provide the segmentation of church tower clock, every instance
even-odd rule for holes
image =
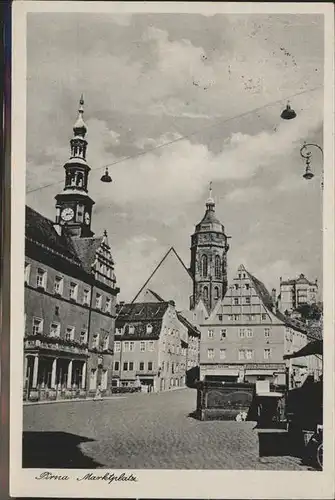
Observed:
[[[193,305],[195,306],[201,298],[209,313],[212,311],[218,301],[224,297],[227,289],[227,253],[229,249],[228,238],[225,233],[225,229],[216,216],[215,211],[215,203],[212,194],[211,183],[210,188],[209,197],[206,203],[206,211],[204,216],[200,223],[196,225],[195,231],[191,238],[191,258],[190,271],[193,278]]]
[[[71,152],[69,160],[64,164],[65,174],[65,183],[63,191],[56,196],[56,225],[61,231],[62,227],[66,227],[68,233],[76,237],[90,237],[94,235],[91,229],[91,224],[92,208],[95,202],[88,196],[88,179],[90,168],[86,160],[87,142],[85,138],[87,128],[83,119],[84,107],[84,101],[82,95],[79,104],[78,117],[73,129],[74,137],[70,140]]]

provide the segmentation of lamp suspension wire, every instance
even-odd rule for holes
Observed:
[[[304,94],[313,92],[323,87],[323,84],[313,88],[300,91],[287,97],[276,100],[240,114],[224,119],[220,119],[209,125],[167,142],[141,152],[121,158],[111,163],[96,167],[91,169],[91,172],[101,170],[138,157],[142,156],[151,152],[181,141],[187,139],[204,131],[215,127],[221,124],[224,124],[236,119],[241,118],[250,114],[258,112],[266,108],[283,102],[283,101],[287,102],[290,99]],[[26,191],[27,195],[52,186],[60,184],[64,181],[60,180]]]

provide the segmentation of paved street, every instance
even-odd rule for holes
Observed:
[[[23,467],[121,468],[217,469],[302,470],[308,469],[301,465],[299,458],[286,456],[259,456],[258,433],[254,430],[255,422],[218,421],[201,422],[189,416],[195,410],[196,392],[189,388],[158,394],[135,394],[103,401],[88,401],[24,406],[24,430]]]

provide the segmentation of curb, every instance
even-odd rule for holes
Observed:
[[[71,399],[55,400],[43,401],[29,402],[25,401],[23,402],[23,406],[41,405],[46,404],[70,403],[77,402],[98,401],[114,400],[119,399],[126,399],[126,396],[109,396],[111,397],[106,397],[97,399],[93,398],[79,398]]]

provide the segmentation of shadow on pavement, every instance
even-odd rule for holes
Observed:
[[[96,468],[102,466],[99,463],[84,455],[79,448],[79,443],[94,441],[88,438],[64,432],[23,432],[23,440],[22,463],[23,468],[91,468]]]

